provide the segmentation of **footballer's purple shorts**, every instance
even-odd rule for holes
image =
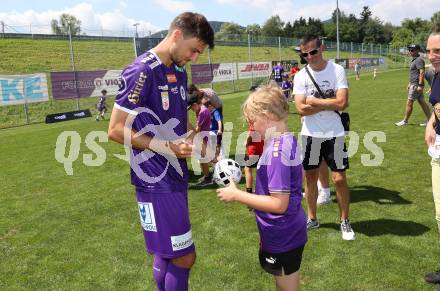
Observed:
[[[189,219],[188,198],[187,192],[159,193],[152,191],[145,191],[137,189],[136,193],[138,204],[138,210],[147,250],[150,254],[154,254],[167,259],[171,259],[181,257],[190,253],[195,252],[195,248],[192,237],[191,226]]]

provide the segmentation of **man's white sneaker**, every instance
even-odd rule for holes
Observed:
[[[330,193],[326,193],[323,191],[318,191],[317,205],[321,205],[330,203],[331,202]]]
[[[404,126],[408,124],[409,123],[404,120],[402,120],[400,121],[395,123],[396,126]]]
[[[427,126],[427,122],[423,122],[419,124],[419,126],[424,127],[425,127]]]
[[[342,220],[340,226],[343,240],[348,240],[350,241],[355,240],[355,234],[351,227],[350,223],[348,219]]]

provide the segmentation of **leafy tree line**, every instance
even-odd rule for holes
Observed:
[[[416,43],[423,44],[431,30],[436,27],[440,27],[440,11],[435,12],[430,20],[422,20],[421,18],[409,19],[404,19],[399,26],[395,26],[390,23],[385,23],[377,17],[373,17],[373,14],[368,6],[364,6],[359,16],[352,14],[348,15],[342,11],[339,11],[339,37],[341,42],[372,43],[391,44],[396,47],[402,47],[412,43]],[[254,36],[264,36],[298,38],[305,34],[310,33],[325,37],[329,40],[336,41],[336,19],[337,11],[335,9],[330,20],[323,22],[317,18],[310,18],[306,19],[302,17],[292,22],[283,22],[278,15],[272,16],[261,26],[258,24],[253,24],[243,27],[236,23],[231,22],[227,22],[223,24],[220,30],[216,35],[216,39],[227,40],[233,39],[232,35],[241,35],[250,33]]]
[[[399,26],[394,26],[390,23],[385,23],[377,17],[373,17],[373,14],[368,6],[364,6],[358,17],[351,13],[348,15],[342,11],[339,11],[339,37],[341,42],[368,43],[373,43],[390,44],[395,47],[403,47],[411,43],[424,44],[431,30],[436,27],[440,28],[440,11],[435,12],[430,20],[423,20],[419,17],[412,19],[404,19]],[[216,34],[216,39],[223,40],[236,40],[238,36],[242,36],[250,33],[254,37],[265,36],[297,38],[309,33],[324,37],[328,40],[336,41],[336,18],[337,12],[335,8],[330,19],[324,22],[317,18],[310,18],[306,19],[302,17],[291,22],[283,22],[278,15],[272,16],[261,26],[258,24],[251,24],[243,27],[236,23],[230,22],[223,23],[220,29]],[[72,15],[66,14],[62,14],[59,20],[54,19],[50,22],[53,34],[68,34],[69,26],[73,36],[81,34],[81,21]]]

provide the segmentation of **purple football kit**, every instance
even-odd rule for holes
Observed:
[[[131,183],[135,186],[138,205],[139,214],[148,252],[166,259],[180,257],[195,251],[189,218],[187,191],[188,187],[188,171],[186,160],[160,154],[147,150],[143,152],[135,149],[129,149],[133,152],[130,160],[131,168]],[[179,139],[184,140],[187,130],[187,106],[186,102],[187,82],[187,75],[184,69],[174,65],[167,67],[161,61],[152,51],[148,51],[134,60],[121,74],[121,82],[119,92],[115,101],[115,107],[136,116],[132,125],[133,130],[161,140],[169,141]]]
[[[264,251],[272,253],[280,253],[287,252],[305,245],[307,241],[306,217],[301,205],[302,195],[302,175],[301,162],[297,161],[299,153],[297,150],[297,142],[293,134],[285,134],[275,138],[265,144],[264,150],[257,166],[256,181],[256,189],[255,194],[260,195],[270,195],[270,193],[277,193],[290,196],[288,207],[285,213],[281,214],[275,214],[256,210],[256,220],[259,231],[261,248]]]
[[[282,76],[284,72],[284,70],[282,66],[281,66],[275,65],[277,66],[273,66],[272,71],[272,72],[274,76],[274,80],[279,84],[281,84],[282,80]]]
[[[288,98],[289,96],[289,91],[287,91],[293,88],[293,87],[291,82],[286,80],[283,80],[281,86],[281,90],[282,88],[285,97]]]
[[[106,109],[106,98],[108,97],[104,96],[101,96],[99,99],[97,106],[97,110],[100,111],[104,111],[102,110]]]

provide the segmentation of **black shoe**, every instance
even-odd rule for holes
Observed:
[[[196,184],[195,185],[195,186],[200,187],[209,186],[207,185],[212,185],[213,183],[212,179],[211,179],[208,177],[207,177],[200,182]]]
[[[428,283],[436,284],[440,284],[440,269],[434,272],[429,273],[425,275],[425,281]]]

